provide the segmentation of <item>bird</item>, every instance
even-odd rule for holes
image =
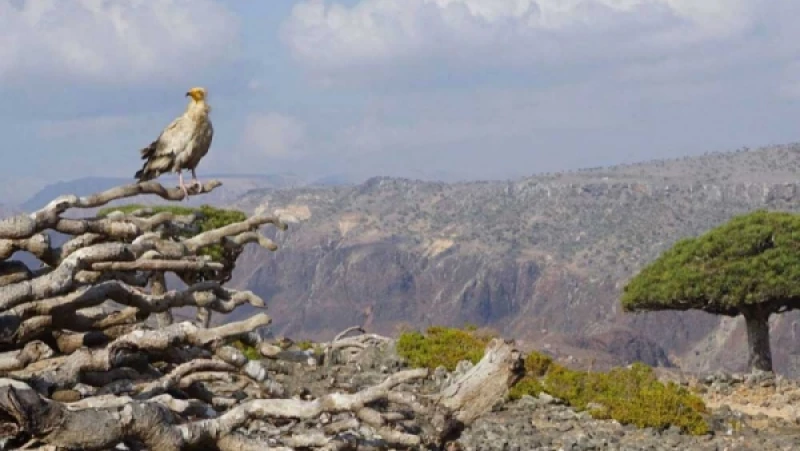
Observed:
[[[156,140],[140,150],[141,159],[145,161],[141,169],[135,173],[135,178],[142,182],[154,179],[165,173],[172,172],[178,173],[180,186],[184,194],[184,199],[188,200],[189,194],[187,187],[184,183],[182,171],[187,169],[191,171],[193,188],[203,186],[197,178],[196,169],[200,161],[207,153],[211,145],[214,131],[209,115],[211,109],[207,101],[207,90],[202,87],[193,87],[186,92],[185,96],[190,98],[189,102],[184,113],[172,121],[161,133]]]

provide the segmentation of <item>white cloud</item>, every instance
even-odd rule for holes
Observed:
[[[238,23],[234,16],[213,0],[24,0],[20,1],[0,0],[0,82],[25,81],[29,76],[65,78],[96,83],[119,84],[160,79],[177,79],[226,60],[234,53]]]
[[[534,66],[571,61],[622,59],[634,55],[654,57],[653,51],[668,53],[692,44],[711,42],[730,38],[749,31],[760,17],[758,13],[765,3],[760,0],[690,0],[362,0],[350,7],[323,0],[305,0],[295,6],[283,29],[283,38],[297,59],[314,69],[325,72],[365,66],[396,65],[421,60],[443,64],[458,62],[474,65],[501,64],[505,66]],[[778,3],[790,0],[774,0]]]
[[[790,0],[360,0],[304,0],[296,4],[280,33],[292,56],[324,87],[349,84],[356,103],[380,103],[381,117],[366,115],[333,133],[329,143],[340,152],[378,159],[409,152],[451,165],[442,154],[483,169],[488,161],[480,159],[495,154],[515,170],[527,159],[546,161],[550,168],[592,164],[611,157],[641,159],[637,152],[650,157],[784,139],[790,129],[775,121],[793,108],[785,97],[800,96],[800,30],[791,22],[800,12],[800,2]]]
[[[299,156],[304,153],[307,140],[306,129],[305,125],[293,117],[273,112],[261,114],[252,114],[246,120],[242,137],[242,149],[245,154],[252,157],[290,158]]]

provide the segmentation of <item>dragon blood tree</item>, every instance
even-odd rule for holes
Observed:
[[[203,205],[198,208],[170,205],[162,205],[146,207],[139,204],[128,204],[101,209],[97,216],[103,218],[131,215],[152,220],[161,217],[183,218],[179,228],[174,220],[164,224],[172,227],[164,230],[168,232],[172,240],[186,240],[202,233],[245,222],[248,218],[242,211],[218,208],[208,205]],[[174,271],[175,275],[183,282],[190,285],[205,281],[213,281],[223,284],[230,280],[237,260],[244,248],[244,244],[252,242],[272,251],[277,250],[277,246],[255,230],[240,233],[234,237],[227,237],[219,243],[197,249],[197,256],[221,265],[213,268],[205,268],[201,270],[181,271]],[[163,294],[166,290],[165,271],[155,271],[150,274],[149,282],[152,294]],[[205,327],[209,327],[211,311],[204,307],[197,307],[197,321]],[[160,327],[165,327],[173,322],[172,313],[168,310],[154,315]]]
[[[759,211],[738,216],[698,237],[682,239],[628,282],[621,297],[624,311],[684,310],[697,309],[716,314],[731,316],[743,315],[746,323],[749,349],[748,364],[751,370],[773,371],[768,322],[771,315],[800,307],[800,215],[784,212]]]

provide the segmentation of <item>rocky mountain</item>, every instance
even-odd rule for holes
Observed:
[[[797,169],[800,164],[800,146],[794,144],[681,159],[543,175],[505,182],[440,183],[378,177],[356,186],[252,190],[233,205],[249,211],[276,212],[291,223],[289,231],[272,237],[282,246],[276,254],[253,248],[243,254],[232,285],[250,289],[269,300],[276,332],[322,340],[350,325],[361,324],[381,333],[393,333],[399,326],[458,325],[469,323],[493,328],[541,349],[594,359],[601,364],[618,364],[636,360],[665,365],[677,364],[691,371],[741,370],[745,362],[745,335],[742,318],[720,318],[699,312],[622,313],[617,301],[620,290],[629,277],[680,238],[699,234],[739,214],[761,208],[798,211]],[[773,318],[775,363],[779,372],[794,373],[800,345],[794,340],[799,314],[789,313]]]
[[[298,338],[326,339],[345,327],[360,323],[377,332],[391,334],[401,326],[460,325],[467,323],[493,328],[530,346],[600,367],[641,360],[651,364],[678,365],[690,371],[743,370],[746,336],[741,318],[720,318],[699,312],[621,313],[618,303],[619,291],[629,277],[681,237],[700,234],[738,214],[761,208],[798,211],[797,169],[800,164],[800,143],[687,158],[549,174],[508,181],[448,183],[377,177],[358,185],[314,185],[290,177],[226,176],[221,192],[193,200],[261,212],[275,212],[291,223],[289,231],[272,236],[282,248],[276,254],[250,247],[242,256],[232,286],[251,289],[268,300],[276,332]],[[799,315],[792,312],[774,317],[772,324],[776,369],[786,374],[800,376],[800,347],[795,340]],[[48,187],[24,205],[27,212],[63,193],[89,194],[126,181],[86,179]]]

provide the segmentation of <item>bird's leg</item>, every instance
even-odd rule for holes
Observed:
[[[182,171],[178,171],[179,177],[179,184],[185,195],[184,200],[188,200],[189,196],[189,194],[186,186],[184,183],[182,175]]]
[[[199,191],[202,187],[202,184],[197,178],[196,174],[195,169],[191,169],[192,177],[192,185],[197,187]]]

